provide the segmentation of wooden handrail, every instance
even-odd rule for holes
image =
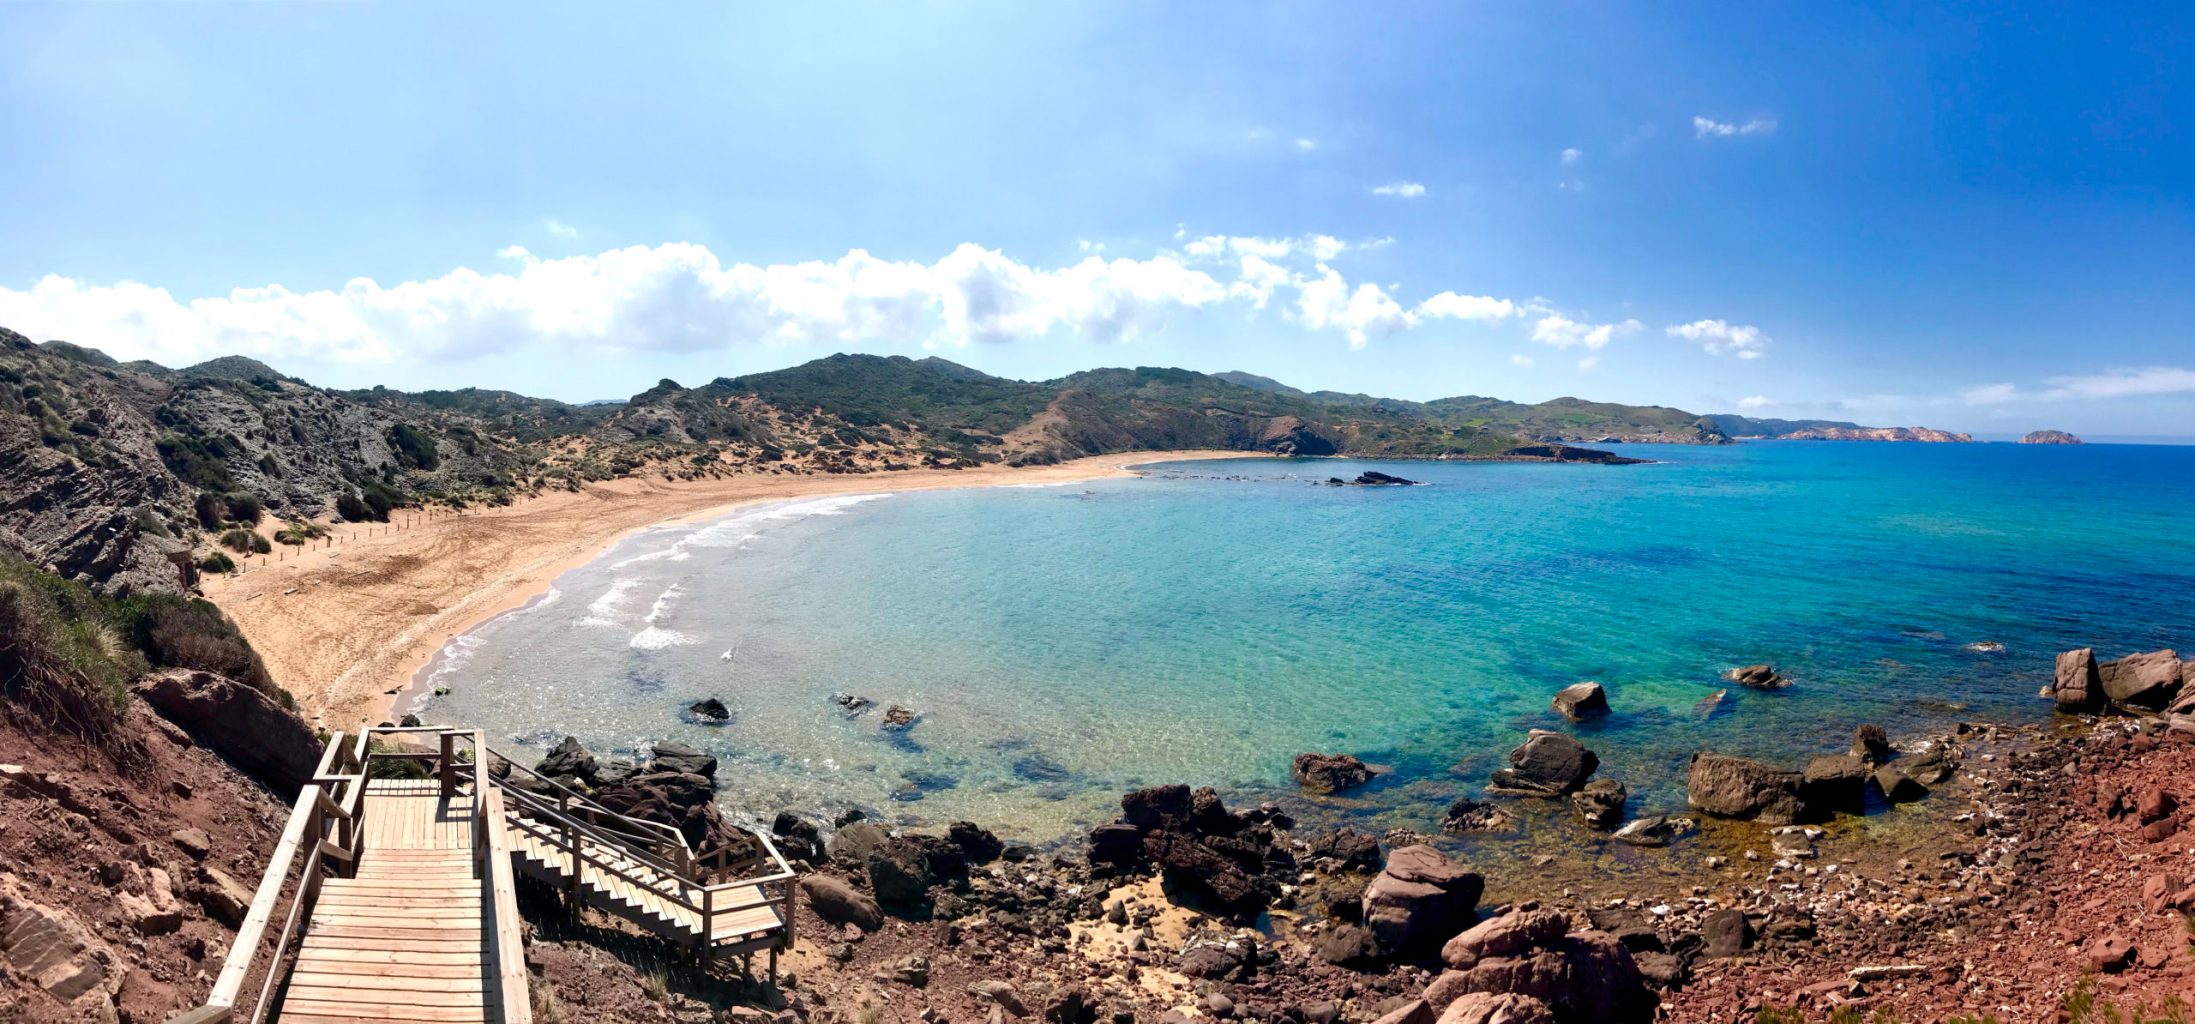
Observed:
[[[687,847],[684,834],[674,827],[662,823],[620,814],[607,808],[547,776],[522,765],[501,753],[490,750],[486,752],[500,758],[515,772],[522,772],[558,792],[567,795],[600,813],[637,826],[643,830],[657,831],[671,838],[683,848]]]
[[[505,811],[500,787],[478,785],[480,814],[475,829],[485,832],[487,864],[482,883],[487,887],[495,923],[494,940],[500,988],[499,1004],[502,1024],[532,1024],[529,977],[525,963],[522,934],[515,895],[514,868],[509,838],[502,826]]]
[[[500,786],[503,792],[522,806],[522,812],[546,818],[608,844],[630,852],[641,858],[650,866],[672,874],[683,874],[671,861],[650,850],[633,845],[637,837],[625,835],[584,822],[536,795],[514,787]]]

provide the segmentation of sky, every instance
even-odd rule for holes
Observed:
[[[239,352],[329,387],[496,387],[573,401],[625,397],[668,377],[691,385],[843,351],[939,356],[1002,375],[1038,380],[1108,364],[1254,371],[1294,385],[1418,399],[1473,393],[1533,402],[1562,395],[1762,416],[1819,417],[2007,434],[2045,427],[2116,436],[2195,436],[2195,14],[2187,4],[1169,4],[1124,1],[1082,4],[1,4],[0,327],[176,365]]]

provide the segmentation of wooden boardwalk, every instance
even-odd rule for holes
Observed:
[[[555,886],[574,909],[582,904],[611,912],[692,950],[703,961],[767,950],[774,973],[777,952],[792,945],[792,871],[764,835],[696,855],[677,828],[622,815],[492,753],[475,730],[388,727],[332,737],[311,785],[304,786],[207,1003],[170,1019],[169,1024],[445,1024],[533,1024],[515,889],[521,871]],[[246,996],[246,981],[257,981],[257,997]]]
[[[367,781],[362,819],[365,836],[354,877],[325,880],[293,965],[278,1020],[291,1024],[334,1024],[338,1022],[479,1022],[496,1020],[496,964],[490,931],[483,928],[483,884],[476,872],[472,799],[469,794],[444,797],[436,780],[373,780]]]

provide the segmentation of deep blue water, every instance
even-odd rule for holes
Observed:
[[[1630,446],[1661,464],[1629,467],[1244,459],[1154,466],[1149,477],[1049,487],[933,491],[752,509],[712,525],[648,530],[558,581],[552,599],[462,637],[439,670],[438,718],[484,725],[509,743],[571,732],[601,750],[675,737],[725,757],[726,803],[756,813],[851,804],[933,822],[967,817],[1036,839],[1111,814],[1122,789],[1160,780],[1212,784],[1247,795],[1286,787],[1290,758],[1303,750],[1349,751],[1396,771],[1355,801],[1437,821],[1443,797],[1474,791],[1528,727],[1575,729],[1632,790],[1635,812],[1680,807],[1684,758],[1703,747],[1791,762],[1842,746],[1858,722],[1882,722],[1896,735],[1963,719],[2037,719],[2054,651],[2088,645],[2107,655],[2162,646],[2195,647],[2195,447],[1758,443],[1717,448]],[[1715,716],[1693,715],[1724,667],[1771,661],[1797,684],[1775,694],[1733,690]],[[1616,713],[1603,723],[1569,727],[1547,710],[1553,691],[1583,678],[1606,684]],[[875,713],[848,719],[829,699],[837,691],[910,706],[924,716],[904,737],[882,732]],[[1311,482],[1372,468],[1429,482],[1414,488],[1329,488]],[[713,694],[736,708],[733,724],[710,728],[681,720],[684,704]]]

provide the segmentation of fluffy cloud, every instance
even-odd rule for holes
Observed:
[[[1768,397],[1756,395],[1742,398],[1737,403],[1739,408],[1749,410],[1762,408],[1776,404],[1774,400]]]
[[[1371,193],[1376,196],[1404,198],[1419,198],[1427,194],[1427,189],[1420,183],[1408,181],[1396,181],[1371,188]]]
[[[883,260],[857,249],[835,260],[771,265],[725,264],[703,246],[675,242],[544,261],[517,245],[498,253],[519,265],[512,273],[484,273],[463,267],[437,278],[385,286],[361,277],[334,291],[294,292],[278,285],[234,290],[225,296],[180,300],[164,289],[131,282],[100,286],[50,275],[23,292],[0,287],[0,323],[100,347],[121,358],[150,358],[180,364],[229,353],[352,361],[475,356],[533,345],[689,351],[740,343],[899,340],[958,345],[1069,333],[1099,341],[1124,340],[1157,329],[1177,312],[1198,310],[1229,299],[1229,286],[1167,254],[1144,260],[1088,258],[1058,269],[1034,268],[974,244],[963,244],[934,263]]]
[[[1581,371],[1590,371],[1596,368],[1600,361],[1600,356],[1587,356],[1579,360],[1576,367]]]
[[[1741,359],[1759,359],[1770,339],[1756,327],[1749,325],[1733,325],[1721,320],[1701,320],[1687,324],[1670,326],[1665,329],[1668,335],[1697,342],[1710,354],[1734,354]]]
[[[1301,283],[1295,314],[1301,323],[1314,330],[1332,328],[1343,332],[1351,348],[1364,348],[1372,337],[1392,335],[1416,325],[1416,316],[1405,309],[1378,285],[1363,282],[1351,290],[1339,273],[1322,263],[1317,267],[1318,275]]]
[[[1585,154],[1582,150],[1574,147],[1564,149],[1560,155],[1560,162],[1565,165],[1573,165],[1581,161]]]
[[[1721,122],[1702,116],[1695,116],[1692,120],[1696,138],[1724,137],[1775,133],[1777,122],[1774,118],[1756,118],[1742,123]]]
[[[1492,322],[1524,314],[1518,306],[1509,300],[1485,296],[1464,295],[1448,290],[1425,300],[1414,311],[1420,318],[1446,318]]]
[[[1549,312],[1536,322],[1532,334],[1532,340],[1560,348],[1568,348],[1581,345],[1592,350],[1602,349],[1616,336],[1635,332],[1643,326],[1636,320],[1626,320],[1619,323],[1592,324],[1572,320],[1558,313]]]

